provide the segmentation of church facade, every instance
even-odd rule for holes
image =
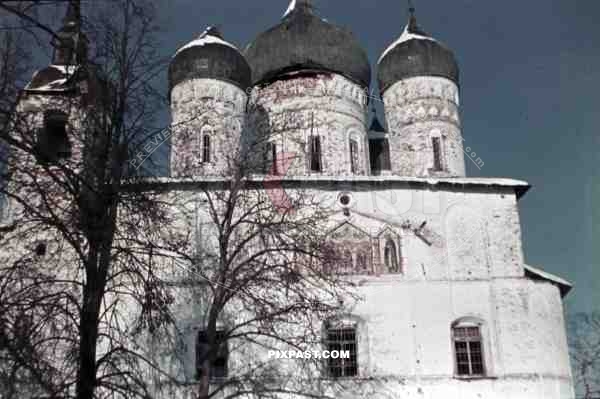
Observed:
[[[174,178],[215,177],[222,174],[231,140],[244,142],[244,134],[266,138],[256,152],[267,160],[277,162],[277,154],[291,155],[294,161],[282,163],[285,181],[300,181],[308,189],[318,191],[338,215],[334,235],[354,249],[346,259],[360,283],[361,301],[344,322],[343,338],[353,350],[351,361],[334,373],[347,378],[373,378],[388,381],[382,397],[465,398],[574,398],[561,300],[571,288],[568,282],[526,264],[522,248],[518,201],[530,189],[527,183],[511,179],[466,177],[465,156],[459,111],[459,69],[452,51],[418,27],[414,13],[401,36],[390,45],[377,62],[377,76],[388,129],[375,117],[369,126],[369,103],[379,99],[368,97],[372,71],[365,53],[351,33],[320,18],[308,1],[292,1],[281,22],[258,36],[242,53],[213,28],[176,52],[170,70],[173,128],[171,171]],[[253,129],[243,130],[248,121]]]
[[[465,156],[472,157],[463,144],[459,106],[460,83],[458,63],[449,49],[419,27],[413,13],[402,35],[391,43],[376,64],[381,98],[370,96],[372,69],[365,52],[352,33],[321,18],[308,0],[293,0],[280,22],[257,37],[242,51],[229,42],[213,27],[175,52],[168,71],[172,121],[170,175],[155,185],[189,187],[226,178],[242,152],[252,157],[252,176],[298,185],[319,196],[332,212],[331,238],[348,246],[347,271],[355,279],[360,300],[334,323],[325,325],[323,334],[329,348],[348,348],[350,358],[326,365],[326,375],[347,381],[350,386],[341,397],[403,398],[570,399],[574,398],[562,301],[572,287],[567,281],[526,264],[522,243],[518,202],[531,187],[525,182],[506,178],[471,178],[466,175]],[[21,109],[56,107],[60,74],[70,67],[60,60],[46,72],[48,82],[31,82]],[[181,314],[181,331],[187,331],[184,374],[193,383],[196,352],[198,319],[189,308]],[[372,101],[383,101],[386,124],[369,117]],[[364,381],[381,381],[377,391],[359,394]],[[56,124],[67,118],[80,118],[75,110],[63,109]],[[68,157],[79,152],[77,145],[68,148]]]

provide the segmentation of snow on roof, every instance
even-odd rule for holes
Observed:
[[[64,90],[65,88],[64,86],[67,82],[67,78],[62,78],[64,79],[58,79],[54,81],[50,82],[45,85],[34,88],[33,90],[38,90],[42,91],[49,90]]]
[[[436,40],[428,36],[421,35],[409,32],[409,25],[407,25],[404,30],[401,36],[386,49],[380,57],[378,61],[378,65],[382,61],[385,56],[397,46],[402,43],[406,42],[410,40],[425,40],[436,41]]]
[[[286,11],[283,16],[283,18],[284,18],[290,14],[296,7],[296,0],[291,0],[291,1]]]
[[[40,91],[63,91],[69,89],[66,85],[68,82],[76,73],[80,69],[80,65],[61,65],[51,64],[47,68],[35,72],[32,77],[32,80],[26,85],[25,90]]]
[[[66,75],[71,75],[77,70],[79,66],[77,65],[60,65],[53,64],[48,66],[50,67],[58,70],[62,73]]]
[[[503,178],[431,178],[403,177],[390,175],[376,176],[354,176],[356,175],[340,176],[311,175],[313,176],[278,176],[282,182],[327,183],[375,183],[381,184],[390,183],[396,183],[419,184],[430,186],[495,187],[510,189],[514,189],[518,198],[522,197],[530,188],[529,183],[519,180]],[[138,183],[149,184],[177,184],[200,183],[220,183],[227,180],[221,177],[183,178],[161,177],[152,177],[130,181],[124,184]],[[261,182],[265,180],[265,175],[250,176],[247,180],[253,182]]]
[[[557,285],[563,298],[570,292],[574,285],[564,279],[542,270],[529,265],[525,265],[525,276],[538,280],[545,280]]]
[[[230,47],[238,51],[240,50],[237,47],[230,43],[208,32],[213,28],[209,26],[198,38],[188,43],[177,50],[173,56],[174,57],[182,51],[186,49],[199,46],[203,46],[207,44],[219,44]]]

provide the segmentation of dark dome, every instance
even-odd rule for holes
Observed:
[[[334,25],[322,19],[314,13],[311,3],[307,0],[293,0],[281,23],[261,34],[246,48],[245,54],[252,69],[252,79],[254,84],[263,83],[285,73],[303,70],[319,70],[332,72],[340,74],[359,84],[363,87],[369,87],[371,76],[371,69],[367,55],[352,33],[340,27]]]
[[[188,79],[201,78],[217,79],[233,83],[245,91],[251,84],[251,72],[248,63],[236,47],[225,41],[217,29],[209,27],[199,38],[187,44],[179,49],[174,56],[169,67],[169,83],[171,89],[179,83]]]
[[[405,30],[398,40],[388,47],[381,57],[378,64],[378,76],[380,91],[384,92],[395,83],[403,79],[419,76],[437,76],[447,78],[458,84],[459,80],[459,68],[453,53],[443,45],[421,30],[417,25],[416,19],[413,14]]]

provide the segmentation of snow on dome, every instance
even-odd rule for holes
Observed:
[[[290,14],[296,7],[296,0],[291,0],[291,1],[286,11],[283,16],[284,18]]]
[[[207,44],[218,44],[230,47],[234,49],[239,52],[238,48],[232,44],[224,40],[220,37],[220,33],[213,27],[208,27],[198,38],[192,41],[178,49],[173,56],[174,57],[178,55],[181,52],[189,48],[195,47],[199,47],[203,46]]]
[[[416,33],[411,32],[409,28],[410,24],[405,27],[405,28],[401,36],[386,49],[380,57],[378,61],[378,65],[383,59],[387,54],[400,44],[406,42],[410,40],[428,40],[436,42],[436,40],[431,37]]]

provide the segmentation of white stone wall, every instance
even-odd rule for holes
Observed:
[[[364,299],[352,313],[364,319],[368,337],[366,344],[371,351],[360,368],[365,373],[360,377],[386,380],[385,386],[376,397],[386,398],[384,392],[393,392],[398,397],[409,395],[426,398],[519,398],[536,399],[555,398],[573,398],[561,301],[558,288],[548,283],[539,283],[520,278],[507,278],[484,281],[428,281],[414,282],[379,278],[364,281],[360,291]],[[462,380],[454,377],[454,357],[451,336],[451,324],[461,317],[475,317],[484,323],[482,328],[485,365],[488,373],[486,378],[474,380]]]
[[[370,175],[369,151],[366,125],[367,121],[366,94],[363,88],[340,75],[329,73],[315,73],[308,75],[291,76],[286,79],[276,81],[264,87],[256,87],[252,93],[249,110],[251,123],[258,136],[258,141],[269,141],[276,144],[279,152],[293,158],[293,162],[287,173],[288,176],[301,176],[315,174],[309,170],[310,137],[318,135],[321,139],[322,157],[322,172],[317,174],[336,176],[351,175],[349,139],[355,139],[358,144],[358,158],[356,175]]]
[[[403,263],[403,273],[390,274],[384,268],[381,254],[373,254],[374,269],[368,273],[360,273],[353,278],[357,286],[358,300],[348,299],[347,315],[358,320],[358,348],[359,377],[344,380],[345,389],[331,394],[345,398],[395,398],[400,397],[470,399],[482,398],[513,399],[570,399],[574,397],[569,363],[562,302],[558,287],[549,282],[529,280],[525,277],[517,199],[511,188],[491,188],[485,185],[458,190],[438,188],[434,186],[410,187],[389,182],[383,185],[374,181],[346,186],[333,183],[307,183],[303,190],[321,197],[321,203],[334,211],[328,229],[345,232],[348,237],[378,240],[389,237],[399,240]],[[486,377],[466,380],[456,377],[451,330],[452,323],[464,317],[481,320]],[[181,294],[182,324],[187,332],[186,372],[190,377],[193,370],[193,338],[201,318],[190,310],[190,296]],[[251,355],[252,349],[244,346],[244,356],[235,353],[231,355],[232,372],[253,359],[266,359],[264,349]],[[346,213],[339,200],[341,194],[351,195],[351,201]],[[200,204],[195,193],[189,192],[187,204]],[[201,226],[204,212],[201,207],[194,211]],[[282,361],[281,367],[288,367],[302,359]]]
[[[455,83],[445,78],[437,77],[413,77],[398,82],[385,91],[383,98],[390,137],[390,147],[392,172],[397,175],[426,177],[431,176],[460,177],[465,176],[465,167],[459,110],[459,89]],[[432,137],[439,137],[441,142],[443,171],[434,171],[434,162]]]
[[[239,159],[242,132],[244,128],[247,96],[243,90],[232,84],[221,80],[211,79],[191,79],[178,84],[172,89],[171,96],[172,129],[171,148],[171,174],[175,177],[226,176],[231,175],[232,167]],[[210,162],[203,162],[203,135],[210,135]]]

